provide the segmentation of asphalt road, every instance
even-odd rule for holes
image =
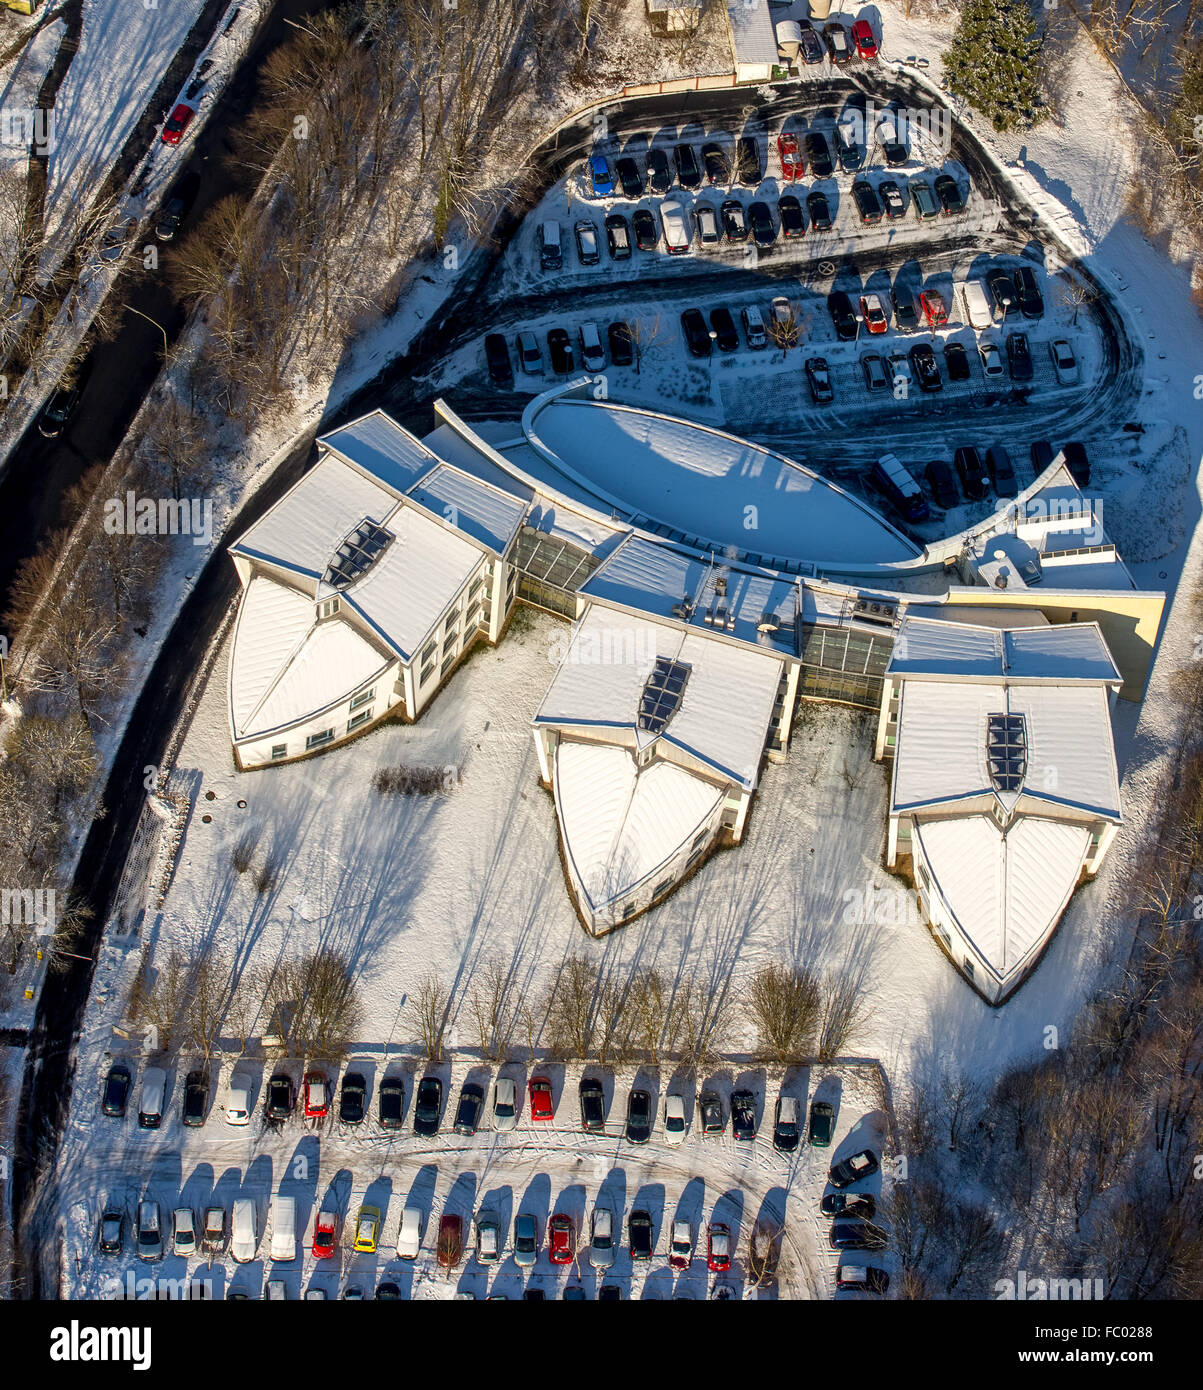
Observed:
[[[190,680],[237,589],[235,571],[223,551],[208,560],[150,672],[117,752],[103,796],[109,813],[89,829],[74,884],[95,910],[79,954],[94,954],[108,916],[142,806],[142,769],[158,764],[186,700]],[[12,1198],[18,1241],[18,1285],[28,1297],[54,1296],[54,1290],[42,1289],[37,1244],[52,1228],[54,1184],[37,1184],[37,1176],[50,1168],[71,1097],[76,1042],[94,971],[93,962],[71,960],[67,972],[46,978],[31,1032],[18,1112]],[[433,363],[485,329],[500,257],[521,220],[517,210],[503,220],[495,248],[471,256],[459,276],[457,292],[430,321],[408,352],[397,358],[320,426],[323,431],[374,406],[383,406],[415,431],[424,432],[431,424],[429,393],[419,380]],[[638,99],[616,108],[611,120],[631,129],[648,129],[683,115],[702,121],[723,121],[734,131],[753,95],[745,90]],[[86,448],[114,448],[140,396],[132,380],[110,412],[94,375],[87,394],[90,399],[58,452],[70,452],[75,464],[59,464],[58,480],[79,473]],[[1098,307],[1106,345],[1105,378],[1092,400],[1106,411],[1129,403],[1141,360],[1106,294]],[[545,187],[551,185],[593,144],[593,122],[587,118],[557,133],[534,157]],[[314,454],[308,439],[292,452],[268,485],[241,512],[229,530],[236,536],[292,485]],[[757,104],[758,115],[773,118],[846,94],[851,84],[840,79],[783,92]],[[951,154],[969,171],[977,187],[1006,202],[975,142],[957,127]],[[122,337],[113,371],[148,385],[157,364],[143,339]],[[525,397],[457,391],[453,402],[469,414],[516,414]],[[918,100],[905,84],[891,85],[877,72],[863,79],[880,101],[893,92],[906,105]],[[1010,246],[1030,242],[1032,229],[1012,223],[1001,240]],[[21,470],[26,490],[47,476],[27,457]],[[26,519],[52,512],[51,499],[43,499],[40,512],[31,503]],[[229,90],[253,91],[253,73]],[[79,433],[88,421],[100,444]],[[210,197],[221,186],[218,180],[209,183]],[[0,490],[0,515],[8,510]]]

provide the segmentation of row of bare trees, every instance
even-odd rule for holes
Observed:
[[[207,1060],[215,1054],[223,1037],[236,1037],[243,1052],[257,1029],[285,1054],[339,1059],[356,1038],[362,1021],[362,1005],[355,975],[345,955],[325,946],[272,964],[251,963],[237,970],[228,954],[210,945],[192,951],[172,946],[159,966],[148,965],[136,981],[127,1012],[131,1023],[156,1029],[159,1048],[166,1052],[193,1051]]]
[[[514,1046],[525,1046],[533,1057],[540,1042],[564,1059],[596,1059],[601,1065],[636,1060],[657,1064],[668,1058],[696,1068],[716,1059],[732,1043],[732,1025],[737,1018],[755,1029],[759,1060],[782,1065],[812,1059],[829,1062],[846,1050],[868,1019],[865,976],[853,968],[821,974],[803,967],[765,966],[750,977],[737,1010],[729,1011],[723,998],[690,979],[671,978],[654,968],[637,968],[628,974],[606,973],[596,960],[572,952],[544,990],[532,992],[516,979],[513,967],[495,956],[477,965],[459,1001],[482,1055],[494,1061],[506,1060]],[[439,1060],[453,1004],[452,992],[441,977],[431,974],[422,979],[410,1002],[425,1055]]]

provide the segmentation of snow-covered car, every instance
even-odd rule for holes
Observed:
[[[132,216],[121,219],[106,230],[102,240],[99,253],[102,261],[111,262],[120,258],[124,253],[137,232],[138,226],[138,219]]]
[[[1068,341],[1063,339],[1050,342],[1049,353],[1059,385],[1076,384],[1080,378],[1078,363]]]
[[[398,1233],[396,1250],[398,1258],[410,1260],[417,1258],[421,1243],[423,1218],[421,1209],[413,1205],[407,1205],[403,1210]]]
[[[380,1223],[380,1211],[376,1206],[364,1205],[360,1207],[356,1222],[354,1238],[354,1248],[357,1253],[376,1253]]]
[[[684,1097],[674,1092],[665,1098],[665,1117],[664,1121],[665,1141],[671,1145],[679,1145],[687,1135],[688,1126],[686,1118]]]
[[[725,1119],[723,1113],[721,1098],[715,1090],[703,1090],[698,1098],[699,1127],[703,1135],[711,1136],[724,1133],[725,1128]]]
[[[793,181],[802,177],[805,172],[805,165],[796,134],[783,132],[777,137],[777,144],[782,171],[783,181]]]
[[[247,1263],[254,1259],[258,1243],[256,1224],[255,1202],[248,1198],[239,1198],[234,1202],[232,1214],[230,1252],[236,1263]]]
[[[834,395],[831,383],[829,366],[825,358],[819,357],[807,358],[805,365],[805,371],[812,399],[815,404],[824,404],[832,402]]]
[[[688,1268],[692,1257],[693,1234],[690,1222],[683,1219],[675,1219],[673,1223],[670,1243],[669,1262],[671,1268],[680,1270]]]
[[[317,1071],[304,1074],[304,1117],[309,1118],[321,1118],[327,1116],[329,1105],[328,1085],[325,1075]]]
[[[871,1266],[851,1266],[841,1263],[837,1268],[837,1290],[885,1294],[889,1287],[889,1273],[883,1269]]]
[[[876,1155],[870,1150],[866,1149],[853,1154],[832,1166],[829,1172],[829,1181],[834,1188],[841,1189],[876,1173],[880,1166]]]
[[[226,1213],[223,1206],[208,1206],[205,1211],[201,1248],[203,1252],[210,1255],[224,1253],[227,1235],[226,1228]]]
[[[725,1223],[711,1222],[708,1228],[707,1248],[708,1268],[711,1272],[724,1272],[730,1269],[730,1231]]]
[[[476,1220],[476,1258],[478,1262],[485,1264],[497,1263],[501,1258],[502,1244],[500,1225],[498,1218],[492,1211],[481,1211]]]
[[[798,1102],[796,1098],[782,1095],[776,1101],[773,1140],[773,1147],[782,1152],[792,1152],[797,1149],[799,1141]]]
[[[582,266],[592,266],[600,263],[600,253],[596,225],[591,221],[580,221],[574,225],[574,231],[579,261]]]
[[[498,1132],[512,1131],[517,1126],[517,1110],[516,1085],[512,1078],[498,1076],[495,1086],[493,1110],[493,1129]]]
[[[190,1208],[180,1207],[173,1211],[173,1249],[175,1254],[187,1256],[197,1253],[197,1235],[194,1214]]]
[[[331,1211],[321,1210],[315,1220],[314,1235],[312,1245],[312,1252],[315,1258],[330,1258],[334,1256],[336,1248],[337,1214]]]
[[[1002,377],[1005,371],[1000,349],[996,343],[988,339],[981,339],[978,345],[978,350],[984,374],[987,379]]]
[[[691,238],[685,218],[683,205],[679,201],[666,199],[660,206],[660,212],[664,235],[665,244],[669,254],[680,255],[689,253],[691,245]]]
[[[105,1211],[101,1218],[98,1233],[98,1248],[103,1255],[119,1255],[123,1252],[124,1244],[123,1232],[124,1224],[124,1214],[119,1211]]]
[[[888,362],[890,378],[896,392],[900,392],[904,395],[909,392],[909,388],[913,382],[913,375],[910,363],[905,353],[897,353],[889,355]]]
[[[162,1229],[158,1202],[151,1200],[139,1202],[137,1212],[136,1235],[136,1247],[138,1258],[147,1261],[157,1261],[163,1257],[163,1246]]]
[[[868,332],[874,334],[886,333],[888,325],[888,319],[880,295],[874,292],[868,292],[860,297],[860,303],[861,315]]]
[[[790,300],[784,296],[775,296],[770,305],[770,322],[769,331],[775,345],[782,348],[796,346],[798,339],[798,328],[796,316]]]
[[[590,1265],[596,1269],[610,1269],[615,1261],[615,1255],[613,1225],[613,1214],[608,1207],[596,1206],[593,1211],[591,1221],[591,1241],[589,1255]]]

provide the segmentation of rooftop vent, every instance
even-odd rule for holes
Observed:
[[[891,627],[897,620],[898,604],[892,601],[873,598],[858,597],[853,604],[852,619]]]
[[[766,610],[762,614],[757,625],[758,632],[765,633],[774,633],[780,630],[781,623],[778,614],[770,610]]]
[[[682,601],[673,604],[671,610],[672,616],[682,621],[688,622],[694,612],[694,596],[686,594]]]

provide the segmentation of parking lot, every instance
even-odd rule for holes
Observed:
[[[574,1285],[587,1297],[658,1298],[744,1297],[753,1291],[747,1256],[752,1230],[760,1221],[778,1245],[776,1275],[768,1296],[831,1296],[839,1256],[825,1244],[830,1222],[818,1212],[829,1165],[863,1148],[882,1153],[882,1122],[869,1069],[773,1070],[722,1066],[697,1078],[644,1069],[540,1065],[537,1074],[550,1080],[554,1114],[544,1121],[531,1117],[525,1068],[511,1064],[497,1070],[460,1061],[425,1070],[354,1059],[344,1069],[366,1076],[368,1113],[359,1125],[340,1122],[334,1086],[327,1118],[306,1120],[301,1066],[237,1063],[254,1077],[255,1112],[245,1128],[225,1123],[231,1066],[222,1067],[203,1127],[187,1129],[180,1120],[182,1075],[172,1074],[160,1129],[138,1128],[140,1077],[136,1066],[125,1120],[97,1115],[93,1125],[125,1127],[111,1170],[122,1174],[95,1193],[76,1192],[69,1252],[81,1296],[143,1296],[160,1285],[177,1296],[262,1297],[270,1280],[285,1297],[373,1297],[381,1284],[395,1285],[399,1297],[560,1296]],[[237,1264],[228,1252],[211,1260],[172,1253],[172,1211],[186,1206],[199,1230],[211,1205],[230,1212],[239,1197],[255,1202],[257,1247],[254,1259]],[[797,1098],[805,1132],[806,1106],[815,1098],[834,1106],[836,1128],[829,1148],[810,1147],[803,1132],[795,1153],[778,1152],[772,1141],[776,1101],[781,1094]],[[297,1258],[271,1262],[272,1202],[276,1193],[296,1199]],[[164,1231],[164,1258],[147,1262],[135,1254],[134,1218],[141,1200],[157,1202]],[[442,1114],[435,1137],[414,1133],[414,1089],[424,1074],[442,1082]],[[588,1247],[591,1217],[599,1207],[612,1213],[616,1246],[612,1267],[593,1268]],[[626,1107],[632,1087],[648,1091],[655,1121],[649,1141],[638,1145],[625,1139]],[[273,1123],[264,1116],[267,1080],[278,1073],[293,1077],[298,1104],[289,1120]],[[601,1082],[606,1112],[604,1132],[583,1133],[577,1091],[583,1075]],[[516,1128],[506,1134],[492,1128],[495,1075],[513,1077],[520,1104]],[[401,1129],[379,1125],[379,1082],[400,1076],[406,1092]],[[548,1258],[548,1221],[558,1212],[571,1219],[573,1260],[554,1266]],[[485,1097],[475,1134],[453,1131],[464,1082],[480,1084]],[[439,1228],[446,1214],[460,1217],[464,1252],[449,1270],[439,1266]],[[483,1213],[498,1219],[502,1247],[495,1263],[475,1258],[476,1218]],[[746,1088],[754,1097],[756,1138],[734,1138],[730,1093]],[[123,1253],[101,1255],[95,1237],[103,1210],[125,1215]],[[402,1212],[409,1205],[421,1211],[421,1247],[415,1260],[396,1255]],[[632,1211],[645,1211],[652,1221],[652,1258],[632,1260],[627,1227]],[[533,1215],[538,1247],[533,1265],[519,1264],[513,1231],[519,1213]],[[708,1268],[707,1233],[712,1225],[728,1229],[732,1256],[729,1270]],[[353,1250],[357,1218],[364,1206],[382,1214],[375,1251]],[[664,1130],[664,1103],[671,1093],[683,1097],[688,1133],[675,1145]],[[334,1256],[314,1255],[313,1225],[322,1210],[337,1217]],[[673,1223],[688,1222],[693,1246],[685,1269],[669,1266]],[[703,1134],[698,1094],[713,1090],[721,1107],[722,1132]],[[889,1256],[845,1254],[843,1263],[888,1265]],[[880,1193],[881,1174],[856,1184],[854,1192]]]

